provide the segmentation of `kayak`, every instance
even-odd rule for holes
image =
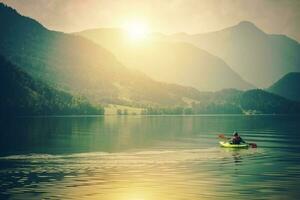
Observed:
[[[233,148],[247,148],[250,146],[247,144],[231,144],[228,142],[221,141],[219,142],[222,147]]]

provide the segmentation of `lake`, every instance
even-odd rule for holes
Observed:
[[[210,116],[127,116],[45,117],[19,118],[12,120],[1,121],[0,150],[0,199],[86,199],[121,200],[163,200],[220,199],[299,199],[300,167],[300,116],[283,116],[261,115],[253,116],[231,115],[212,115]],[[239,149],[231,149],[218,147],[218,134],[224,134],[231,137],[233,130],[237,130],[246,141],[256,143],[259,148]]]

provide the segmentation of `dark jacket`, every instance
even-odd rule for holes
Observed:
[[[239,136],[235,136],[231,139],[230,143],[232,144],[236,144],[245,143],[245,141]]]

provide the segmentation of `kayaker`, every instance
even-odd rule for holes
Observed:
[[[245,142],[239,135],[237,131],[234,131],[233,136],[230,140],[230,144],[236,144],[245,143]]]

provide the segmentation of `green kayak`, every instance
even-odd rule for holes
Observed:
[[[228,142],[221,141],[219,142],[222,147],[233,148],[246,148],[250,146],[247,144],[231,144]]]

